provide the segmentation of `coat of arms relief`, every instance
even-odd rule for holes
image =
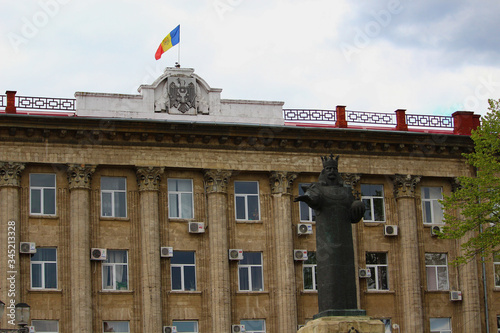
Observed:
[[[166,78],[165,83],[163,87],[161,96],[155,102],[155,112],[165,112],[172,114],[195,115],[199,113],[208,114],[208,106],[203,97],[203,93],[198,90],[196,79],[191,77],[172,76]]]

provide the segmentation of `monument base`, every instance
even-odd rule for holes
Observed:
[[[380,320],[365,316],[324,316],[310,321],[303,327],[299,329],[298,333],[385,333],[385,324]]]

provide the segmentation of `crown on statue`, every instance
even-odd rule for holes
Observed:
[[[323,165],[324,168],[328,166],[338,168],[338,162],[339,156],[336,156],[335,159],[333,154],[330,154],[330,156],[321,156],[322,161]]]

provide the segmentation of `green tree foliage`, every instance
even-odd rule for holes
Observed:
[[[471,137],[474,142],[474,152],[464,155],[468,163],[476,169],[476,177],[459,177],[459,189],[448,196],[443,199],[445,225],[441,238],[456,239],[466,237],[467,241],[463,245],[463,254],[456,259],[455,263],[464,263],[479,255],[488,258],[490,254],[500,249],[500,100],[489,100],[489,111],[482,119],[481,125],[477,130],[473,131]]]

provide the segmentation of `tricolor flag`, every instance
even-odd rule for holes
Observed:
[[[161,58],[162,54],[172,47],[178,44],[180,40],[180,25],[179,25],[169,33],[163,40],[157,50],[155,55],[155,59],[157,60]]]

